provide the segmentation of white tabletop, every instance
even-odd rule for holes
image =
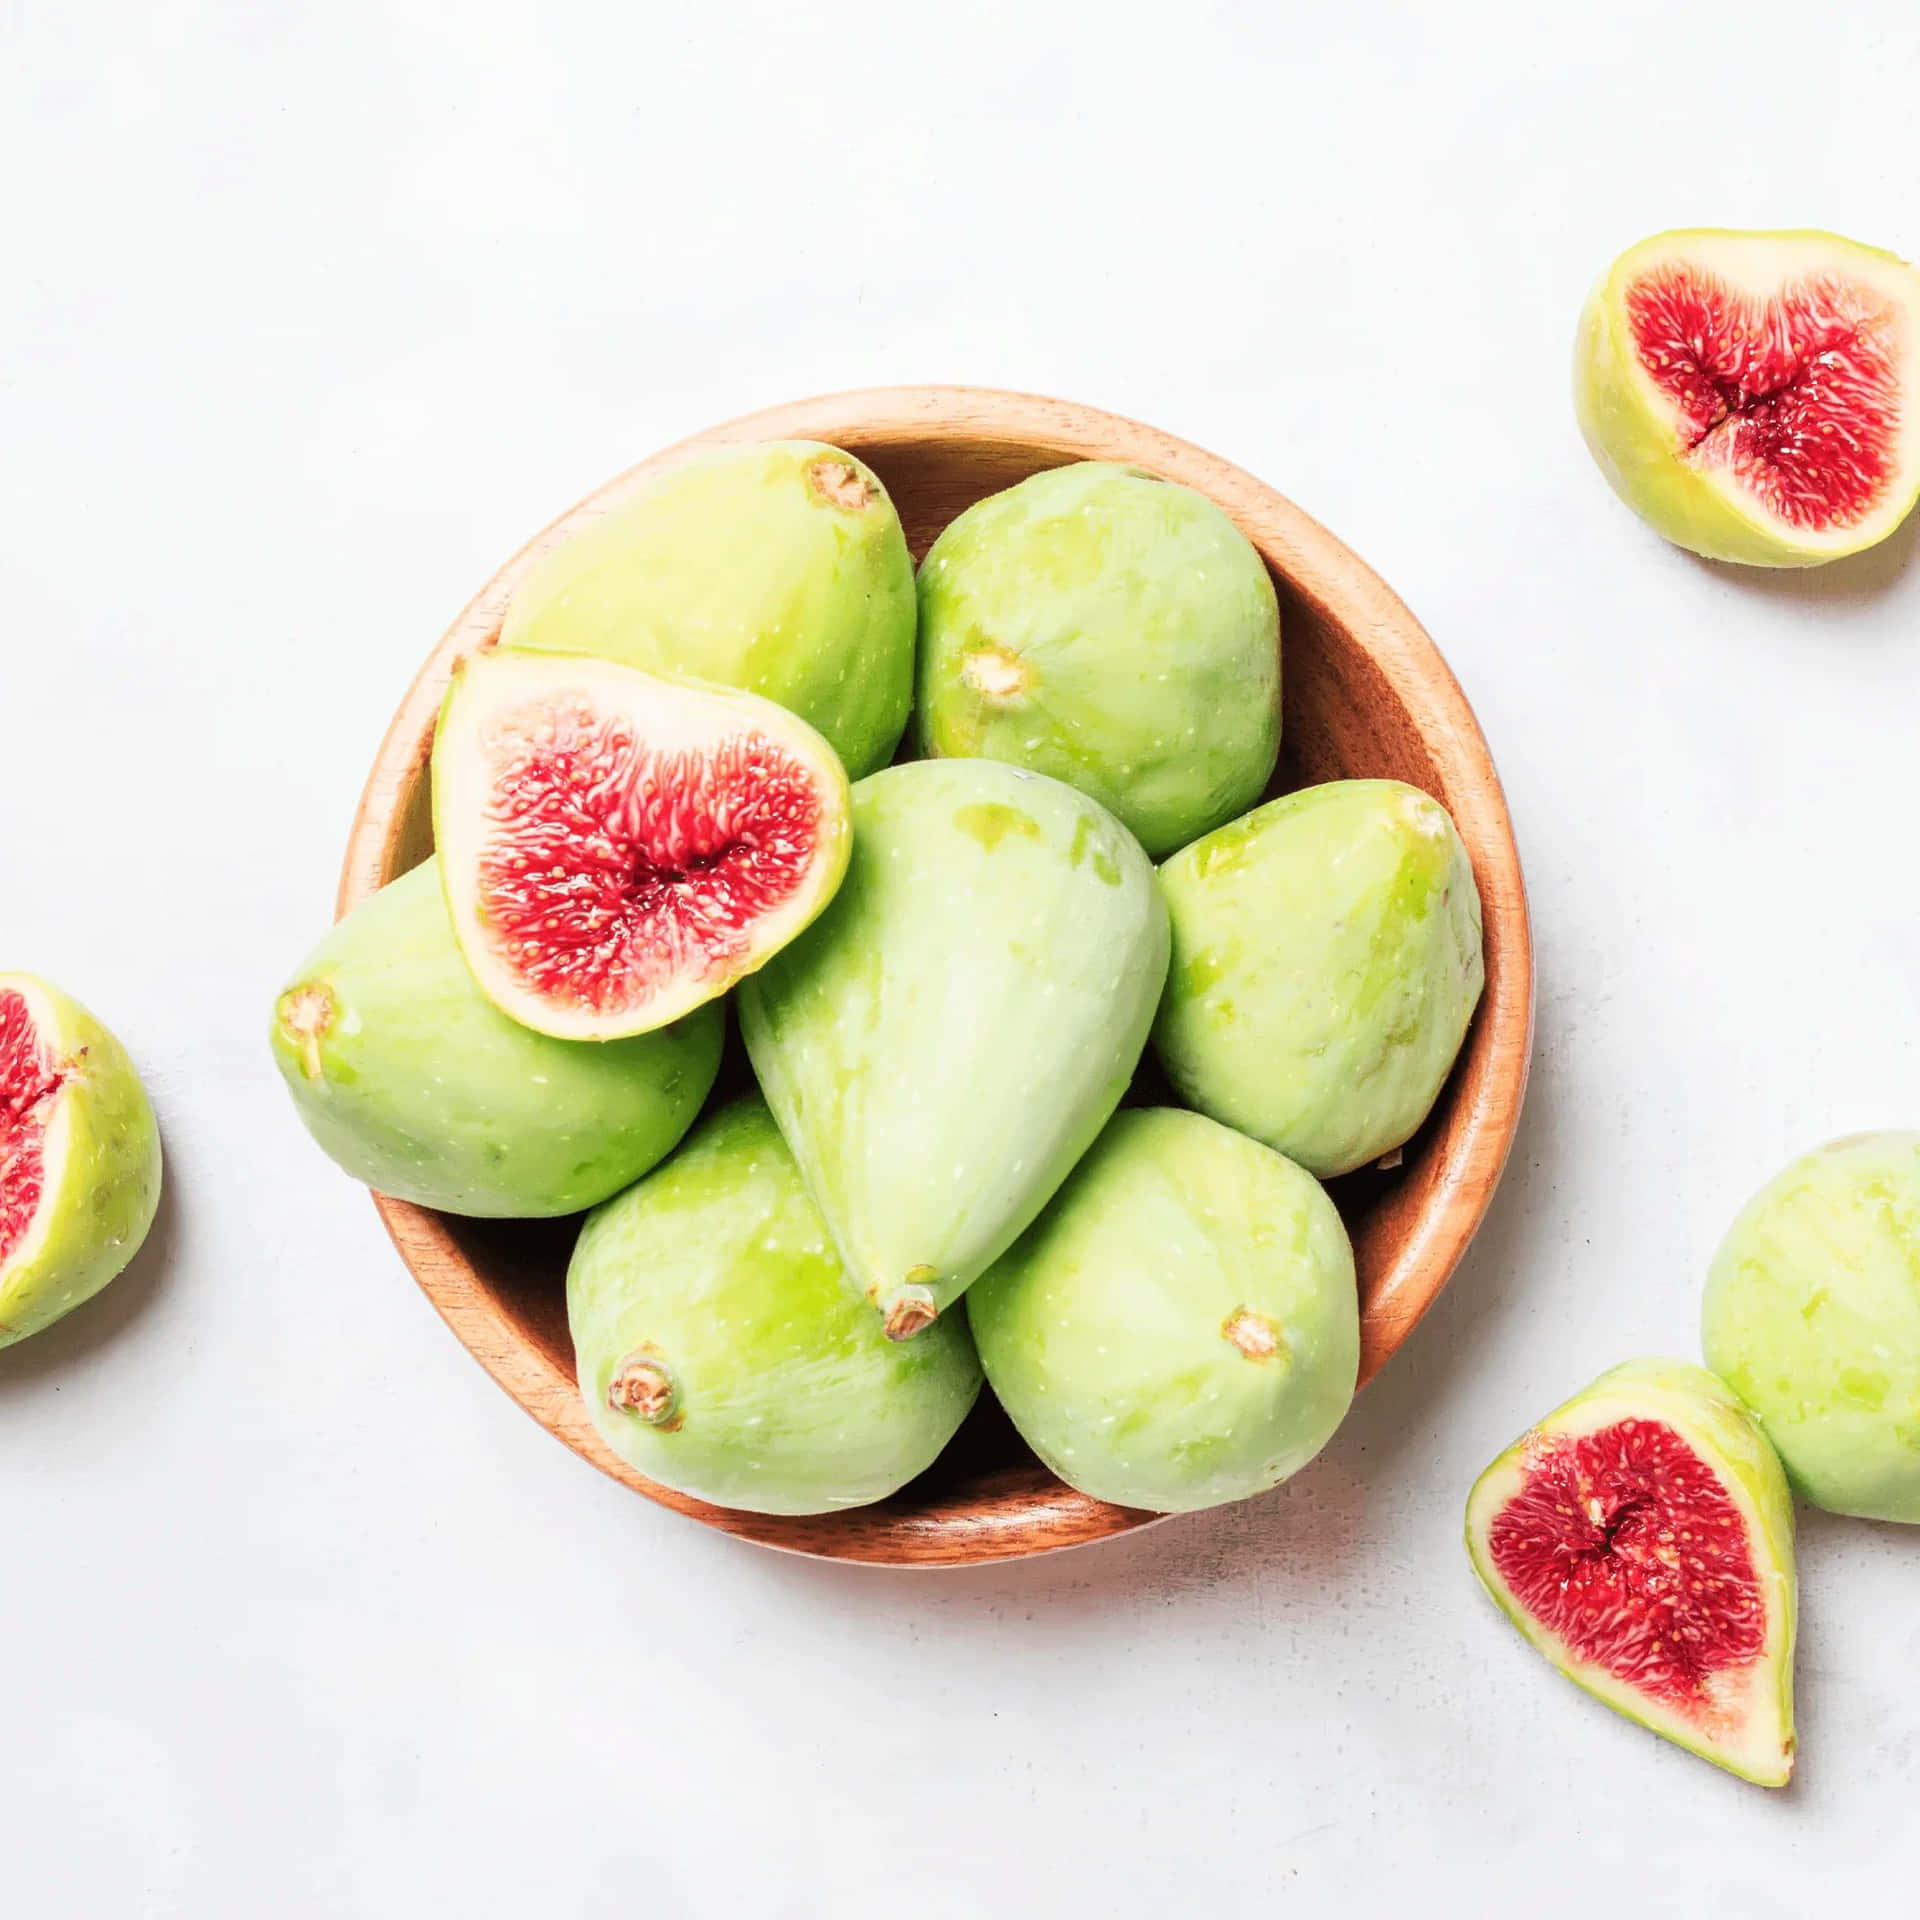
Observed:
[[[1721,1775],[1588,1702],[1531,1655],[1475,1588],[1458,1540],[1470,1479],[1529,1420],[1618,1358],[1695,1348],[1699,1275],[1734,1206],[1792,1150],[1848,1129],[1920,1122],[1914,857],[1920,618],[1915,526],[1864,560],[1779,579],[1705,565],[1663,545],[1609,496],[1576,437],[1566,390],[1573,315],[1613,251],[1666,224],[1829,225],[1914,255],[1920,56],[1908,4],[1501,7],[475,5],[0,0],[0,173],[9,207],[0,337],[0,961],[60,980],[116,1026],[149,1074],[169,1151],[169,1195],[150,1248],[107,1296],[0,1360],[0,1899],[8,1915],[1028,1915],[1735,1912],[1906,1913],[1920,1741],[1920,1532],[1807,1519],[1798,1783],[1774,1796]],[[410,672],[467,594],[522,537],[613,470],[712,420],[813,391],[928,378],[1051,391],[1142,417],[1235,458],[1291,494],[1372,560],[1430,627],[1474,699],[1509,784],[1538,921],[1541,1017],[1532,1092],[1506,1187],[1450,1290],[1319,1461],[1272,1497],[1057,1560],[938,1576],[805,1564],[712,1535],[603,1480],[520,1414],[439,1325],[356,1191],[301,1133],[264,1045],[271,994],[324,923],[358,784]]]

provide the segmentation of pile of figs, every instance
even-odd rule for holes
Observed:
[[[987,1383],[1043,1462],[1088,1495],[1158,1512],[1202,1508],[1274,1487],[1323,1447],[1352,1402],[1360,1348],[1353,1250],[1322,1181],[1394,1155],[1428,1116],[1462,1044],[1483,986],[1479,896],[1455,823],[1432,797],[1389,780],[1340,781],[1271,798],[1281,736],[1281,613],[1262,557],[1211,501],[1134,468],[1086,462],[1041,473],[960,513],[915,570],[894,503],[861,460],[819,443],[773,442],[710,452],[631,495],[523,575],[496,643],[459,664],[431,755],[435,857],[373,895],[326,935],[275,1003],[273,1050],[308,1129],[336,1163],[381,1192],[454,1214],[584,1218],[566,1282],[581,1393],[608,1443],[651,1480],[735,1509],[810,1514],[881,1500],[933,1463]],[[746,1069],[723,1072],[730,1003]]]
[[[383,1193],[455,1215],[583,1219],[566,1282],[580,1388],[599,1431],[645,1476],[703,1500],[766,1513],[819,1513],[882,1500],[935,1461],[987,1384],[1043,1462],[1089,1496],[1159,1512],[1207,1507],[1274,1487],[1323,1448],[1351,1404],[1360,1349],[1353,1251],[1324,1181],[1400,1156],[1450,1074],[1483,988],[1480,897],[1456,826],[1433,797],[1389,780],[1346,780],[1271,797],[1282,731],[1280,606],[1262,558],[1212,502],[1139,469],[1087,462],[1040,473],[961,512],[915,570],[893,502],[857,457],[813,442],[722,449],[664,474],[530,567],[496,641],[455,670],[432,746],[433,854],[334,926],[275,1002],[271,1042],[304,1124],[334,1162]],[[1534,1647],[1606,1703],[1746,1779],[1783,1785],[1793,1769],[1794,1499],[1869,1520],[1920,1525],[1920,1133],[1883,1131],[1839,1140],[1788,1165],[1734,1221],[1706,1282],[1704,1359],[1614,1366],[1494,1459],[1468,1497],[1467,1547],[1481,1581]],[[1883,542],[1920,503],[1920,272],[1829,232],[1661,233],[1622,253],[1595,286],[1577,329],[1574,409],[1608,484],[1664,538],[1716,562],[1812,567]],[[0,973],[0,1348],[46,1328],[125,1269],[155,1220],[163,1172],[153,1108],[119,1040],[45,979]]]

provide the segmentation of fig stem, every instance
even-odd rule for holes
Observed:
[[[873,492],[864,477],[851,465],[843,461],[822,458],[807,469],[807,480],[817,496],[829,505],[849,511],[862,511],[871,503]]]
[[[319,1043],[333,1023],[335,1008],[332,993],[324,985],[310,984],[290,989],[280,997],[277,1012],[283,1029],[300,1054],[303,1072],[309,1080],[319,1080],[324,1072]]]
[[[656,1356],[641,1350],[628,1356],[615,1371],[607,1390],[607,1404],[615,1411],[633,1412],[650,1425],[661,1427],[677,1425],[677,1385],[667,1365]]]
[[[885,1304],[883,1328],[887,1339],[898,1342],[912,1338],[934,1323],[938,1315],[938,1308],[932,1290],[918,1283],[907,1283]]]

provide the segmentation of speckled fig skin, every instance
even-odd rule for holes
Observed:
[[[1761,1189],[1736,1218],[1710,1269],[1704,1299],[1703,1340],[1707,1362],[1756,1414],[1801,1496],[1836,1514],[1920,1524],[1920,1132],[1879,1132],[1843,1138],[1799,1158]]]
[[[1532,1646],[1574,1683],[1622,1715],[1745,1779],[1768,1787],[1787,1784],[1794,1758],[1793,1661],[1798,1618],[1793,1505],[1781,1464],[1753,1419],[1723,1382],[1700,1367],[1672,1359],[1648,1359],[1617,1365],[1539,1421],[1489,1465],[1470,1490],[1464,1531],[1469,1557],[1481,1584]],[[1631,1418],[1669,1426],[1708,1465],[1741,1514],[1766,1610],[1765,1638],[1759,1658],[1741,1675],[1729,1701],[1729,1725],[1718,1735],[1623,1683],[1609,1669],[1584,1662],[1509,1588],[1489,1549],[1490,1531],[1501,1510],[1522,1490],[1535,1451],[1558,1436],[1585,1436]]]
[[[1354,1259],[1338,1213],[1313,1177],[1271,1150],[1200,1115],[1175,1109],[1121,1110],[1039,1218],[969,1291],[967,1311],[990,1383],[1025,1440],[1062,1480],[1097,1499],[1158,1511],[1187,1511],[1248,1497],[1281,1483],[1321,1450],[1345,1416],[1355,1390],[1360,1345]]]
[[[840,892],[816,924],[741,985],[737,998],[742,1033],[762,1088],[856,1281],[903,1338],[960,1295],[1033,1219],[1113,1112],[1139,1059],[1166,970],[1168,929],[1150,865],[1134,840],[1098,803],[1059,782],[987,760],[909,762],[853,787],[854,855]]]
[[[1578,320],[1573,375],[1576,418],[1589,449],[1613,491],[1662,537],[1708,558],[1769,568],[1817,565],[1875,545],[1904,519],[1920,494],[1920,430],[1909,424],[1902,435],[1905,451],[1882,500],[1862,520],[1824,530],[1793,526],[1770,513],[1726,473],[1690,455],[1691,429],[1640,363],[1628,314],[1627,294],[1638,278],[1672,261],[1697,265],[1753,292],[1768,292],[1803,276],[1834,272],[1870,287],[1886,302],[1886,313],[1911,377],[1920,367],[1920,273],[1896,255],[1819,230],[1769,231],[1694,229],[1657,233],[1619,255],[1596,284]],[[1907,392],[1905,412],[1914,413],[1915,395]]]
[[[272,1053],[306,1128],[335,1164],[382,1193],[451,1213],[487,1217],[553,1217],[586,1209],[627,1186],[672,1150],[696,1115],[717,1073],[725,1026],[719,1005],[710,1003],[675,1025],[632,1039],[597,1044],[557,1040],[525,1028],[494,1008],[475,983],[454,941],[436,860],[430,860],[370,896],[324,937],[277,1000],[271,1030]]]
[[[0,996],[17,995],[25,1003],[45,1059],[61,1080],[47,1107],[41,1154],[44,1177],[42,1202],[25,1236],[0,1262],[0,1347],[7,1347],[42,1330],[102,1290],[125,1269],[145,1241],[159,1204],[163,1160],[155,1115],[137,1072],[121,1043],[83,1006],[44,980],[26,973],[0,973]]]
[[[932,1464],[976,1399],[982,1374],[962,1315],[947,1317],[908,1343],[893,1342],[850,1282],[764,1102],[751,1094],[710,1115],[671,1161],[588,1217],[570,1265],[566,1294],[581,1390],[596,1428],[620,1455],[651,1480],[717,1504],[760,1513],[832,1512],[882,1499]]]
[[[853,456],[820,443],[785,440],[719,450],[666,474],[545,557],[515,591],[501,634],[503,646],[597,655],[652,671],[681,674],[757,693],[801,715],[828,740],[855,779],[888,763],[905,729],[912,697],[915,612],[912,562],[897,514],[877,476]]]
[[[1083,462],[1039,474],[968,509],[939,536],[919,572],[920,646],[915,725],[926,754],[998,759],[1059,778],[1100,800],[1157,859],[1257,801],[1276,765],[1280,735],[1280,629],[1275,589],[1259,554],[1215,505],[1200,495],[1122,465]]]
[[[1352,1170],[1404,1143],[1426,1118],[1459,1051],[1484,984],[1480,901],[1466,851],[1445,809],[1416,789],[1391,781],[1342,781],[1287,794],[1184,849],[1159,870],[1172,922],[1173,958],[1153,1040],[1169,1076],[1188,1104],[1276,1149],[1324,1179]]]

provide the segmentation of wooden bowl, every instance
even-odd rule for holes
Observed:
[[[1047,468],[1087,458],[1134,463],[1213,498],[1264,555],[1282,599],[1285,752],[1274,791],[1343,776],[1392,776],[1425,790],[1448,806],[1471,853],[1483,903],[1487,987],[1466,1046],[1436,1110],[1395,1171],[1358,1173],[1332,1185],[1355,1244],[1362,1308],[1362,1382],[1394,1353],[1444,1285],[1486,1210],[1511,1145],[1528,1072],[1533,992],[1529,923],[1521,870],[1498,777],[1471,709],[1440,654],[1404,605],[1352,552],[1271,488],[1203,450],[1130,420],[1042,397],[955,387],[910,387],[825,396],[735,420],[667,449],[607,484],[535,537],[485,584],[426,660],[383,742],[354,822],[337,903],[342,913],[430,852],[428,760],[435,719],[454,662],[495,642],[514,586],[537,559],[651,479],[711,447],[776,438],[820,439],[858,455],[879,473],[896,503],[917,560],[941,528],[973,501]],[[576,1388],[562,1281],[577,1222],[505,1222],[456,1219],[377,1195],[374,1199],[403,1258],[449,1326],[487,1370],[544,1427],[605,1472],[661,1504],[762,1544],[837,1559],[926,1566],[991,1561],[1096,1541],[1156,1519],[1066,1489],[1024,1447],[988,1393],[936,1466],[890,1500],[826,1517],[771,1517],[719,1508],[650,1483],[614,1455],[594,1431]]]

